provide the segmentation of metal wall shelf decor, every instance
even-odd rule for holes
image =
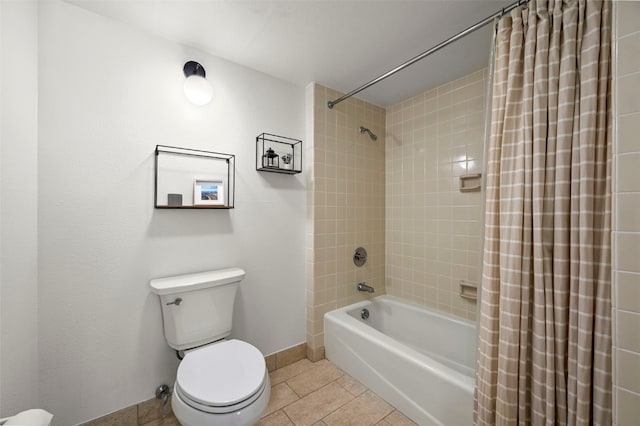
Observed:
[[[287,174],[294,174],[301,173],[302,169],[302,141],[300,140],[267,133],[262,133],[256,137],[256,170],[260,171]]]
[[[154,207],[160,209],[229,209],[234,208],[235,191],[235,155],[185,148],[157,145],[155,151],[155,182]]]

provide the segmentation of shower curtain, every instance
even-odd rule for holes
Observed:
[[[474,417],[476,425],[611,425],[611,323],[610,246],[611,198],[610,59],[611,49],[610,2],[591,0],[539,1],[531,0],[528,6],[517,8],[499,20],[496,35],[491,121],[487,169],[485,229]]]

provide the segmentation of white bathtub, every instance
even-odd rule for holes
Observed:
[[[326,357],[337,366],[358,380],[421,426],[432,425],[463,426],[472,424],[476,329],[473,323],[430,311],[425,308],[388,296],[379,296],[371,300],[351,305],[325,314],[324,321]],[[365,320],[361,319],[361,311],[366,308],[371,316]]]

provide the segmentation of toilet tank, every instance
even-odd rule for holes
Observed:
[[[224,269],[156,279],[149,281],[151,291],[159,296],[162,310],[164,334],[169,346],[177,350],[183,350],[203,345],[228,336],[231,332],[234,300],[240,281],[244,278],[245,272],[239,268]]]

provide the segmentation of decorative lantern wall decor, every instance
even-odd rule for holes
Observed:
[[[297,139],[290,138],[267,133],[263,133],[256,137],[256,170],[286,174],[294,174],[301,173],[302,169],[302,141]]]

